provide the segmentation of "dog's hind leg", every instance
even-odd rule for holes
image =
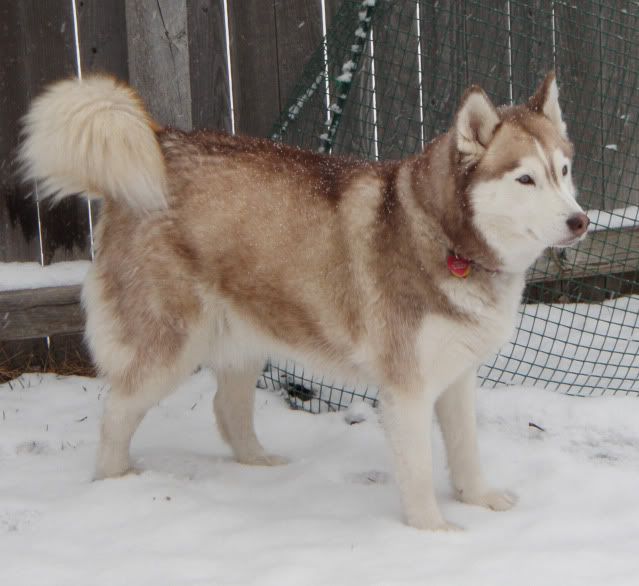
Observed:
[[[171,393],[177,386],[180,381],[168,375],[163,377],[154,376],[133,390],[124,385],[113,384],[105,403],[102,419],[99,447],[97,457],[95,478],[100,479],[121,476],[131,470],[129,455],[129,450],[132,437],[149,409]]]
[[[445,443],[452,482],[457,498],[463,502],[482,506],[496,510],[506,510],[512,507],[516,500],[512,494],[488,488],[485,483],[481,471],[475,419],[475,396],[476,378],[474,369],[462,376],[439,397],[435,406]]]
[[[231,448],[237,461],[244,464],[255,465],[280,465],[286,463],[286,459],[279,456],[267,454],[255,435],[253,414],[256,382],[261,371],[261,365],[243,370],[227,369],[217,371],[218,388],[213,403],[214,411],[219,431],[222,437]]]

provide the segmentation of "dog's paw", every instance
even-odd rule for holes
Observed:
[[[444,532],[463,532],[464,528],[460,526],[453,523],[447,521],[443,521],[442,523],[432,528],[433,531]]]
[[[439,512],[436,514],[431,514],[423,513],[419,514],[415,513],[406,515],[406,524],[414,528],[427,531],[450,532],[456,532],[463,531],[463,528],[455,524],[449,522],[444,519]]]
[[[496,511],[505,511],[511,509],[517,502],[517,496],[507,491],[502,491],[494,489],[487,489],[482,491],[470,492],[458,491],[458,499],[465,503],[484,507]]]
[[[447,532],[461,532],[465,530],[456,524],[443,520],[434,521],[426,520],[428,521],[412,519],[407,519],[407,524],[411,527],[424,531]]]
[[[119,478],[127,476],[134,476],[142,474],[142,470],[136,468],[131,466],[129,466],[123,469],[105,470],[97,470],[94,475],[93,480],[96,481]]]
[[[258,466],[280,466],[288,464],[289,460],[285,457],[273,454],[263,453],[246,455],[237,458],[238,462],[245,465]]]

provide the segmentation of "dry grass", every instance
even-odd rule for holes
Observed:
[[[95,377],[96,372],[80,336],[58,336],[50,338],[48,344],[46,338],[30,340],[6,342],[0,343],[0,384],[16,378],[26,372],[50,372],[65,376],[73,375]]]

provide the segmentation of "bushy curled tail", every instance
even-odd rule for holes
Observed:
[[[70,79],[54,83],[32,102],[30,109],[23,120],[23,140],[18,153],[18,158],[24,179],[38,180],[38,197],[53,197],[56,201],[73,194],[84,193],[91,197],[103,197],[118,201],[136,210],[147,211],[167,208],[165,163],[154,129],[154,124],[136,93],[129,87],[109,77],[95,76],[82,79]]]

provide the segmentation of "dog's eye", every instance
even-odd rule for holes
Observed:
[[[530,175],[525,174],[517,178],[516,180],[520,183],[524,185],[530,185],[534,187],[535,183],[534,181]]]
[[[562,175],[565,176],[568,174],[568,166],[566,165],[564,165],[562,169]]]

